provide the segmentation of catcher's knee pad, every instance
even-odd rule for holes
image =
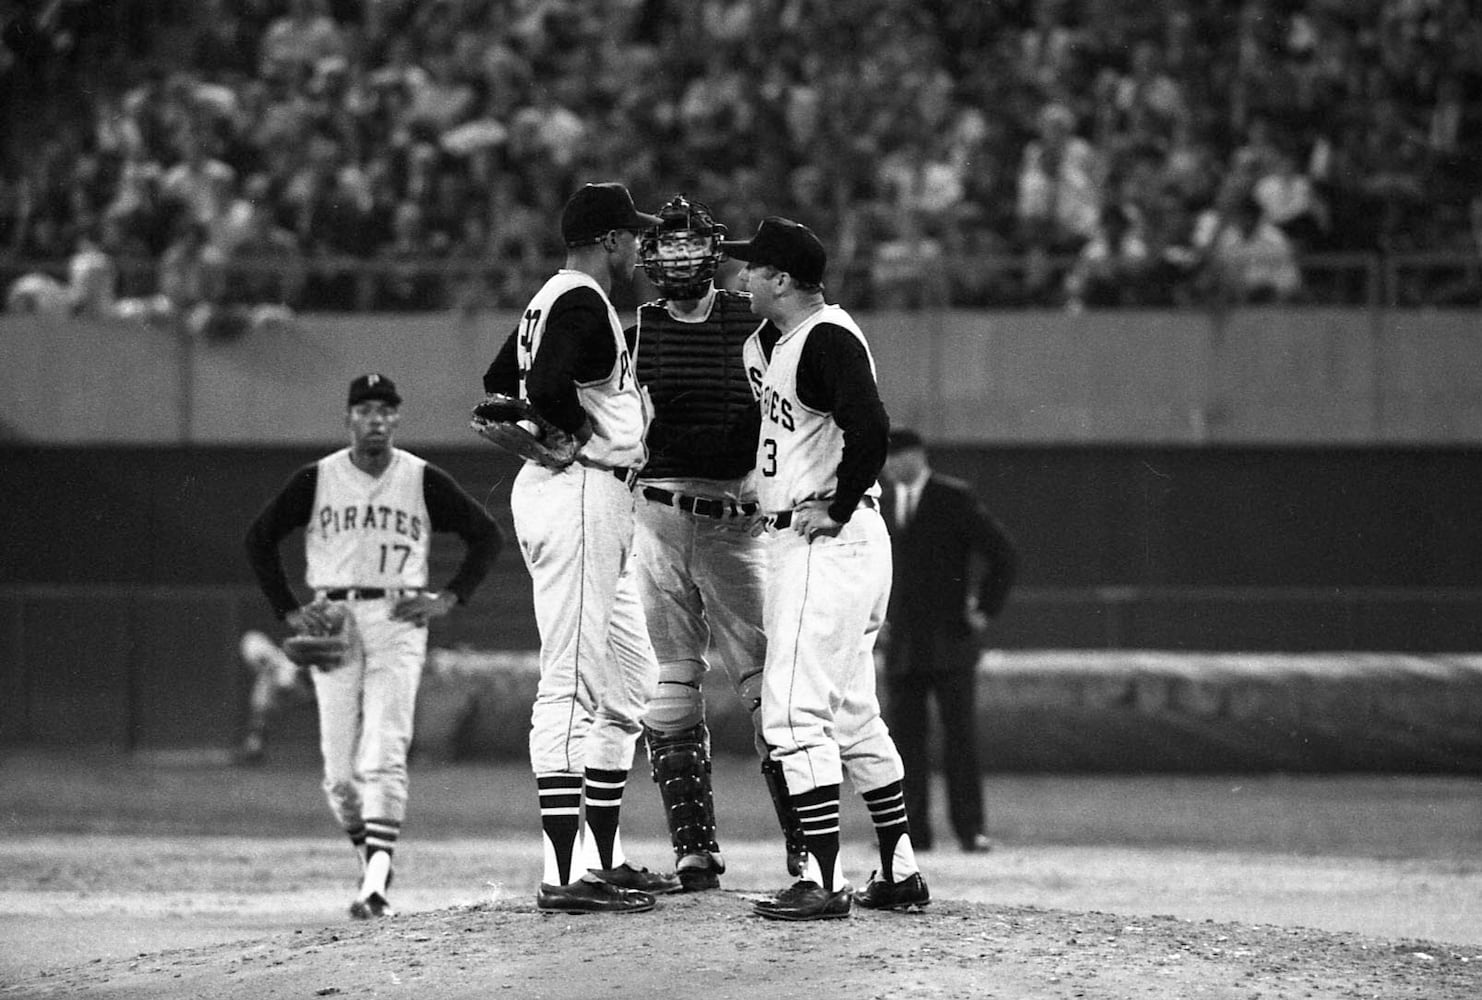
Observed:
[[[716,840],[708,730],[703,722],[679,733],[665,734],[645,728],[653,779],[658,785],[677,856],[704,851],[719,851]]]
[[[678,736],[704,723],[704,706],[701,683],[704,673],[704,664],[690,660],[662,662],[655,692],[648,704],[644,721],[646,728],[662,733]]]

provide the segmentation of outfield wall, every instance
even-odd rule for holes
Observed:
[[[882,395],[896,422],[914,424],[937,441],[966,444],[1458,445],[1482,443],[1482,333],[1471,310],[1392,311],[1330,308],[1256,308],[1224,313],[1125,310],[1071,315],[1047,311],[953,311],[862,315],[878,365]],[[470,317],[448,314],[401,316],[366,314],[305,316],[289,329],[255,333],[231,342],[200,342],[145,324],[38,317],[0,317],[0,428],[13,440],[50,443],[229,444],[302,444],[337,437],[344,387],[355,373],[378,369],[398,380],[407,398],[404,433],[407,444],[444,447],[467,441],[467,411],[481,394],[481,376],[514,322],[514,314],[492,313]]]
[[[1040,649],[1177,651],[1199,664],[1204,653],[1385,653],[1421,656],[1482,650],[1477,485],[1482,479],[1478,330],[1471,314],[1253,310],[1222,316],[1187,313],[944,313],[866,317],[892,417],[928,431],[939,468],[975,481],[1024,554],[1024,579],[990,637],[995,649],[1018,655]],[[507,499],[515,463],[467,433],[464,419],[486,362],[511,317],[308,317],[294,330],[205,345],[141,326],[0,318],[0,492],[11,505],[0,539],[0,742],[98,742],[127,747],[230,742],[240,721],[245,687],[233,652],[244,628],[274,629],[240,552],[244,525],[293,469],[342,441],[341,403],[348,374],[371,368],[393,373],[409,396],[401,441],[452,471],[511,533]],[[528,652],[536,643],[526,578],[511,549],[471,609],[438,626],[433,639],[442,649]],[[450,574],[457,548],[440,542],[433,555],[439,579]]]

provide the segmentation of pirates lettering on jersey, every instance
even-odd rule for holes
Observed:
[[[855,322],[840,307],[832,305],[820,309],[796,328],[770,342],[761,335],[773,332],[767,327],[750,337],[743,351],[763,418],[757,453],[758,497],[763,509],[770,512],[790,510],[806,500],[831,497],[837,488],[837,470],[843,451],[843,432],[830,413],[813,410],[800,398],[798,386],[799,367],[811,330],[824,323],[843,328],[856,338],[868,354],[868,344]]]
[[[407,537],[414,541],[421,541],[424,525],[422,517],[415,513],[382,505],[355,505],[339,508],[328,506],[321,507],[317,512],[316,521],[321,535],[326,537],[331,533],[354,531],[368,532],[373,531],[388,532]]]
[[[762,384],[761,389],[761,405],[764,416],[770,423],[780,425],[784,430],[791,431],[796,429],[793,401],[785,397],[773,386]]]
[[[432,528],[424,494],[424,460],[395,448],[390,465],[378,476],[371,477],[355,467],[346,448],[321,460],[317,469],[313,529],[305,532],[306,580],[313,588],[358,587],[425,587]]]

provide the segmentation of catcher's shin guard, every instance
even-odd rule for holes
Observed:
[[[761,770],[784,836],[787,858],[787,868],[790,875],[802,876],[806,863],[807,847],[801,822],[792,806],[780,763],[767,756],[761,763]]]
[[[716,833],[707,726],[703,722],[676,734],[663,734],[649,727],[645,730],[653,778],[659,787],[676,856],[681,859],[688,855],[719,852],[719,846],[715,839]]]

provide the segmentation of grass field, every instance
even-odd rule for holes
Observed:
[[[983,778],[991,836],[1006,846],[1090,846],[1163,847],[1399,860],[1482,861],[1482,781],[1468,777],[1396,775],[988,775]],[[57,833],[180,835],[317,836],[331,828],[317,782],[317,760],[311,747],[295,745],[273,751],[264,767],[236,767],[210,751],[128,755],[96,751],[13,750],[0,757],[0,830],[8,836]],[[534,831],[539,827],[532,780],[522,761],[424,765],[413,761],[409,838],[455,839]],[[720,825],[735,839],[765,839],[773,834],[772,814],[753,761],[742,757],[717,757],[715,783]],[[641,764],[629,785],[624,818],[625,835],[663,837],[664,828],[657,795]],[[846,837],[870,834],[861,803],[845,804]],[[936,795],[933,820],[939,838],[950,838]]]

